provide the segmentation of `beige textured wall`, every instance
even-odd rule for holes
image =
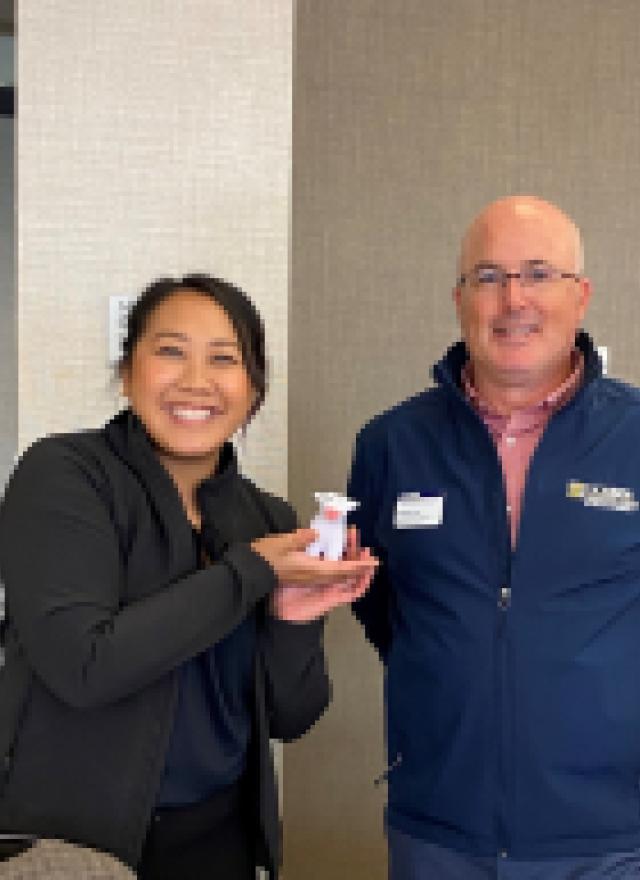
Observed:
[[[117,402],[107,365],[107,299],[112,294],[134,295],[156,276],[198,270],[226,276],[248,290],[265,318],[273,370],[268,404],[249,435],[245,469],[272,491],[286,492],[287,335],[289,175],[291,152],[291,69],[292,3],[288,0],[112,0],[21,0],[18,11],[18,155],[19,391],[19,437],[21,448],[44,433],[100,424],[112,413]]]
[[[17,442],[17,365],[14,278],[14,120],[9,118],[0,118],[0,497],[3,492],[5,481],[12,468]]]
[[[290,324],[290,497],[308,512],[313,488],[340,489],[344,484],[354,433],[369,416],[428,384],[430,365],[457,335],[451,300],[458,236],[482,204],[508,192],[529,191],[558,202],[584,227],[589,271],[596,289],[589,325],[600,343],[611,345],[611,371],[632,380],[640,381],[640,247],[640,4],[635,0],[465,0],[426,3],[421,0],[298,0],[294,73],[292,308]],[[381,671],[358,629],[346,613],[331,617],[327,639],[335,682],[333,707],[308,739],[285,749],[286,879],[382,880],[386,875],[381,809],[385,792],[375,791],[371,780],[383,769]]]

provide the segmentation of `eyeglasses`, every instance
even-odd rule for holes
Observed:
[[[458,286],[466,285],[473,289],[489,291],[505,287],[509,279],[519,279],[521,286],[534,289],[542,289],[554,282],[564,279],[580,280],[581,276],[577,273],[563,272],[545,261],[533,260],[521,263],[519,272],[508,272],[501,266],[488,263],[482,263],[475,266],[468,272],[460,276],[458,280]]]

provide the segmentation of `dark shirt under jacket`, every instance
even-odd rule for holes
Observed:
[[[297,625],[270,618],[263,601],[275,584],[274,572],[248,544],[267,533],[289,531],[296,521],[288,504],[263,492],[237,473],[227,481],[205,480],[198,489],[204,536],[224,549],[218,561],[204,568],[195,569],[192,529],[173,481],[162,467],[139,420],[126,410],[102,429],[44,438],[26,452],[10,481],[0,512],[0,575],[6,586],[7,620],[5,666],[0,672],[0,829],[60,837],[113,852],[130,865],[136,865],[159,791],[177,704],[179,668],[233,632],[239,624],[255,613],[256,626],[250,744],[246,765],[256,804],[256,844],[262,860],[275,877],[280,852],[277,795],[269,747],[269,736],[289,741],[303,734],[323,712],[329,697],[320,623]]]
[[[173,727],[161,786],[157,801],[158,807],[177,807],[202,802],[219,789],[229,786],[240,778],[246,766],[246,752],[251,732],[251,708],[253,697],[253,658],[256,640],[256,618],[253,612],[230,633],[206,651],[183,664],[180,670],[179,692]],[[227,548],[219,543],[218,536],[207,528],[206,535],[193,529],[194,568],[203,567],[205,555],[213,561],[222,557]],[[218,498],[224,494],[224,484],[236,476],[235,458],[229,445],[220,461],[217,473],[209,482],[216,490]]]

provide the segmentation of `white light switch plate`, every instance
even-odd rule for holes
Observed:
[[[609,350],[608,346],[597,346],[597,352],[599,357],[601,361],[603,375],[607,375],[608,371],[609,363]]]
[[[109,360],[111,364],[116,364],[120,359],[122,352],[122,346],[126,336],[128,315],[130,307],[135,301],[136,297],[131,297],[114,295],[109,298],[109,318],[108,322]]]

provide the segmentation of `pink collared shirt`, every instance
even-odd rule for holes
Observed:
[[[582,383],[584,372],[584,359],[582,353],[575,349],[573,356],[571,374],[561,385],[538,403],[513,411],[510,416],[500,414],[481,398],[473,383],[473,372],[469,361],[464,367],[462,373],[463,388],[468,399],[479,414],[490,432],[495,444],[501,463],[507,498],[507,514],[510,522],[511,546],[515,547],[521,511],[524,488],[531,458],[551,416],[572,398]]]

